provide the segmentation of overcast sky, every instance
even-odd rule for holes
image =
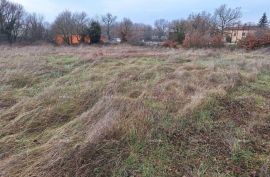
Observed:
[[[22,4],[28,12],[35,12],[44,16],[48,22],[52,22],[59,12],[67,9],[76,12],[84,11],[91,17],[99,16],[108,12],[110,12],[118,17],[118,20],[124,17],[127,17],[131,19],[135,22],[141,22],[150,24],[154,23],[155,19],[164,18],[169,20],[185,18],[192,12],[196,13],[205,10],[209,12],[213,12],[215,8],[222,4],[226,4],[230,7],[242,7],[243,16],[242,21],[245,22],[257,22],[264,12],[270,15],[270,0],[10,0]]]

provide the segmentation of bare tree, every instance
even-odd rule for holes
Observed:
[[[228,8],[225,4],[223,5],[222,5],[218,8],[215,11],[215,15],[214,13],[215,19],[215,21],[218,28],[221,32],[223,35],[224,33],[224,29],[228,27],[232,26],[238,23],[239,19],[242,17],[241,9],[239,7],[234,9]]]
[[[9,2],[5,0],[0,0],[0,29],[3,34],[7,35],[8,41],[11,43],[13,43],[17,38],[21,29],[23,24],[22,23],[23,19],[24,11],[22,6],[18,4]]]
[[[68,43],[68,36],[72,35],[74,32],[74,23],[72,17],[72,13],[69,11],[65,11],[61,13],[60,13],[55,20],[52,26],[53,32],[56,36],[56,34],[60,34],[64,36],[66,42]]]
[[[73,13],[69,11],[65,11],[61,13],[60,13],[54,22],[52,26],[52,31],[53,29],[54,34],[59,34],[63,35],[67,43],[68,41],[68,37],[71,35],[78,35],[83,34],[83,33],[86,28],[87,22],[88,24],[88,19],[86,13],[82,12],[83,13],[77,13],[73,14]]]
[[[197,14],[193,14],[189,15],[187,22],[186,31],[189,33],[196,32],[202,34],[208,34],[212,33],[212,31],[215,25],[214,24],[212,16],[210,13],[204,11]]]
[[[40,15],[33,13],[34,14],[29,14],[25,19],[24,24],[24,28],[23,35],[24,39],[33,42],[38,40],[42,40],[45,39],[46,31],[44,19],[44,17]]]
[[[185,37],[185,34],[187,30],[186,31],[187,25],[187,21],[183,20],[174,20],[170,23],[169,28],[169,39],[172,40],[176,41],[180,43],[182,43]]]
[[[155,21],[155,26],[156,34],[159,40],[162,40],[162,38],[167,36],[168,33],[166,32],[168,32],[169,22],[164,19],[160,19]]]
[[[84,12],[80,12],[82,13],[74,13],[72,16],[74,22],[75,28],[75,32],[76,34],[80,34],[84,33],[85,29],[86,31],[87,25],[88,24],[90,23],[90,19],[88,18],[86,13]]]
[[[143,30],[143,40],[148,41],[152,40],[153,33],[153,29],[151,25],[147,25],[143,24],[142,26]]]
[[[4,17],[5,19],[4,14],[6,13],[5,10],[7,8],[8,4],[9,3],[5,0],[0,0],[0,33],[3,33],[5,20]]]
[[[110,39],[111,41],[111,33],[112,27],[114,24],[117,18],[118,17],[111,15],[113,14],[107,13],[106,15],[102,16],[102,21],[104,24],[106,29],[106,33],[109,41]]]
[[[170,22],[169,26],[169,30],[172,31],[183,31],[186,27],[186,21],[184,20],[174,20]]]
[[[119,27],[119,31],[121,38],[122,42],[126,42],[131,38],[133,29],[132,30],[133,26],[133,22],[129,19],[128,18],[124,18],[122,22],[120,23]]]

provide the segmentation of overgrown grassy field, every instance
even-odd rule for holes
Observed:
[[[208,49],[193,50],[133,47],[120,45],[107,47],[81,47],[77,48],[45,46],[11,47],[0,46],[0,176],[7,177],[27,176],[46,177],[134,176],[142,177],[163,176],[197,177],[221,176],[256,176],[269,177],[270,171],[270,55],[269,48],[247,53],[241,50],[231,51],[223,49],[212,50]]]

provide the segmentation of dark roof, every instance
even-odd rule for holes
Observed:
[[[260,28],[257,26],[244,25],[244,26],[229,27],[228,27],[224,30],[256,30]]]

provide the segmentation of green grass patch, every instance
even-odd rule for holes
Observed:
[[[29,75],[25,76],[26,75],[17,75],[13,77],[8,81],[7,85],[8,84],[10,84],[13,88],[17,88],[30,87],[35,84],[39,83],[40,81],[39,79],[33,76]]]
[[[258,79],[257,81],[250,84],[250,87],[254,90],[265,92],[270,92],[270,73],[268,70],[267,72],[263,72],[258,75]]]
[[[146,58],[138,58],[140,59],[133,61],[135,62],[131,62],[134,64],[143,66],[144,65],[151,65],[164,64],[165,62],[164,60],[159,58],[148,57]]]
[[[73,64],[79,60],[77,57],[71,56],[50,56],[52,57],[48,57],[47,61],[51,64],[56,65],[69,65]]]
[[[267,99],[260,95],[258,91],[265,91],[270,81],[268,73],[261,73],[256,81],[236,88],[230,91],[225,96],[211,95],[191,114],[185,117],[177,118],[166,115],[167,108],[163,103],[152,100],[145,100],[145,105],[153,112],[153,117],[144,122],[149,128],[145,136],[138,135],[140,128],[136,128],[131,131],[128,138],[130,146],[131,152],[127,159],[124,160],[117,174],[121,176],[129,175],[150,176],[181,176],[190,174],[197,176],[235,176],[248,175],[255,171],[260,169],[261,165],[265,164],[266,154],[257,151],[245,142],[249,142],[250,135],[242,126],[248,127],[250,123],[251,114],[244,114],[246,109],[252,111],[248,106],[253,106],[245,100],[255,100],[255,105],[262,105],[266,104]],[[234,117],[234,113],[238,113],[246,118],[239,123],[238,117]],[[229,144],[232,139],[236,140],[237,144]],[[256,158],[259,154],[262,158],[260,159]],[[254,111],[257,111],[255,106]]]

